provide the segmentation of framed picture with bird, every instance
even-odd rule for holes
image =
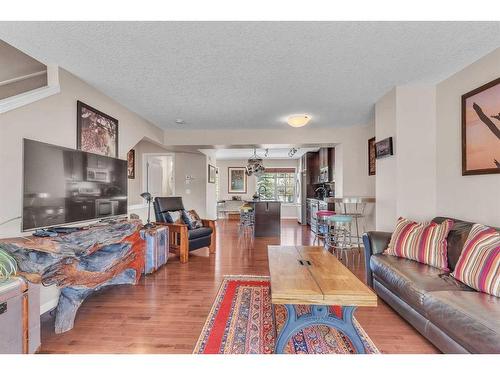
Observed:
[[[500,173],[500,78],[499,78],[467,93],[462,96],[462,175],[471,175]]]

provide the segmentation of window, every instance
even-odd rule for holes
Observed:
[[[277,200],[284,203],[295,203],[295,188],[296,184],[295,173],[295,168],[267,168],[264,174],[257,179],[257,190],[260,191],[262,199]]]

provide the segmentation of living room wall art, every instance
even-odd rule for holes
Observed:
[[[368,139],[368,174],[371,176],[376,174],[376,158],[375,141],[375,137]]]
[[[127,175],[129,179],[135,179],[135,151],[136,150],[132,149],[127,153]]]
[[[216,170],[215,166],[209,164],[208,167],[208,183],[215,183],[216,181]]]
[[[392,137],[390,137],[375,143],[375,151],[376,159],[377,159],[393,155],[393,144]]]
[[[118,120],[82,102],[78,101],[77,104],[77,148],[84,151],[112,157],[118,157]]]
[[[472,175],[500,173],[500,78],[499,78],[467,93],[462,96],[462,175]]]
[[[246,194],[247,190],[247,177],[245,172],[247,168],[243,167],[228,167],[228,194]]]

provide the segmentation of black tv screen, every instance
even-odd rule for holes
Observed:
[[[22,227],[23,231],[60,225],[122,215],[127,214],[127,161],[40,142],[24,139],[23,204],[23,214]]]

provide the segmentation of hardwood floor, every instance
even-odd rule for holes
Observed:
[[[178,258],[171,258],[167,264],[154,274],[143,277],[138,286],[112,286],[88,298],[79,310],[73,330],[63,334],[55,335],[53,317],[45,316],[42,322],[42,340],[41,353],[191,353],[206,319],[220,284],[224,275],[269,275],[267,255],[267,245],[277,243],[267,239],[255,239],[252,244],[238,237],[237,221],[218,221],[217,253],[209,257],[207,248],[190,253],[189,264],[180,264]],[[374,308],[359,308],[355,315],[359,322],[382,353],[438,353],[437,349],[379,299],[378,307]],[[281,243],[286,245],[301,244],[312,244],[313,239],[307,227],[298,225],[295,220],[284,220],[282,224]],[[357,276],[364,280],[362,259],[358,267],[350,267]]]

